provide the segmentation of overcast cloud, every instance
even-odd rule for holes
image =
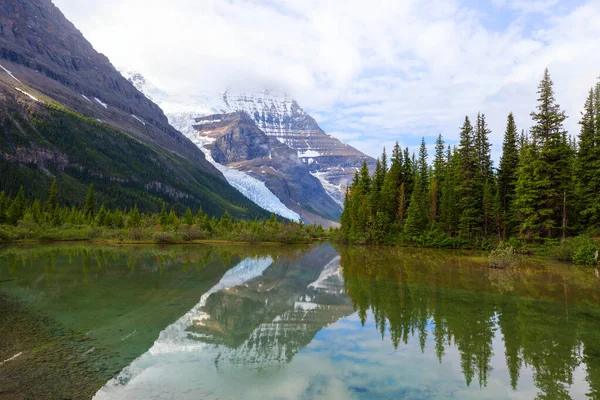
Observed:
[[[571,133],[577,133],[579,116],[587,92],[600,74],[600,1],[521,0],[493,0],[484,5],[480,1],[426,0],[343,0],[169,0],[53,0],[56,4],[98,50],[108,56],[116,67],[139,70],[158,86],[181,95],[211,93],[230,87],[249,90],[268,89],[289,92],[312,114],[326,131],[374,156],[398,139],[402,145],[415,146],[424,135],[430,144],[439,132],[450,142],[456,142],[465,114],[474,117],[478,111],[487,113],[495,154],[500,150],[506,115],[513,110],[520,128],[530,128],[529,114],[535,106],[536,88],[545,67],[549,68],[556,85],[557,99],[570,116],[567,127]]]

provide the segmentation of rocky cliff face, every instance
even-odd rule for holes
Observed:
[[[357,168],[361,166],[364,159],[370,165],[374,164],[375,160],[354,148],[325,133],[311,116],[302,109],[298,103],[287,95],[278,96],[266,91],[261,93],[249,94],[241,94],[225,93],[222,98],[227,109],[233,111],[243,111],[250,115],[260,129],[296,151],[302,162],[308,165],[314,176],[321,180],[323,185],[337,202],[342,202],[346,185],[350,183]]]
[[[339,219],[341,208],[326,192],[318,179],[311,175],[309,166],[297,157],[297,152],[274,138],[265,134],[246,113],[239,112],[228,114],[219,114],[196,118],[193,127],[195,137],[204,140],[204,146],[210,153],[213,159],[220,164],[239,171],[243,171],[264,182],[269,190],[273,193],[290,209],[296,212],[307,222],[325,223]]]
[[[78,169],[76,180],[82,184],[108,175],[140,190],[152,192],[171,201],[171,193],[178,193],[190,200],[190,206],[211,199],[206,206],[218,213],[228,209],[236,215],[242,215],[247,208],[254,215],[262,214],[261,210],[229,186],[222,175],[186,137],[172,127],[159,107],[140,92],[114,68],[105,56],[96,52],[92,46],[49,0],[0,0],[0,160],[5,179],[0,179],[0,183],[6,190],[14,190],[9,184],[28,184],[27,191],[31,193],[49,184],[48,180],[58,175],[74,177],[75,172],[68,168]],[[114,151],[122,151],[122,166],[109,165],[108,160],[102,160],[98,149],[72,148],[60,138],[49,139],[49,132],[40,138],[40,127],[58,126],[65,117],[55,118],[57,110],[78,120],[72,126],[82,125],[81,131],[112,136]],[[144,153],[148,158],[141,164],[156,172],[157,168],[169,173],[159,182],[141,173],[129,176],[129,169],[141,160],[126,159],[133,156],[129,145],[138,146],[134,141],[148,147],[139,149],[139,154]],[[20,162],[19,153],[61,153],[70,162],[60,167]],[[26,173],[16,167],[25,165],[32,170]],[[164,192],[160,188],[172,188]]]

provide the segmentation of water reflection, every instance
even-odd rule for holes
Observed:
[[[476,254],[407,249],[340,247],[323,244],[308,249],[232,247],[156,247],[112,248],[81,246],[57,249],[0,250],[0,294],[23,300],[75,333],[64,346],[74,361],[67,366],[81,368],[81,377],[101,371],[104,386],[81,398],[114,399],[347,399],[432,398],[547,399],[600,397],[600,287],[593,271],[531,260],[519,271],[488,270],[485,257]],[[0,372],[15,378],[18,365],[41,365],[29,349],[0,348],[0,362],[23,350],[21,357],[0,366]],[[32,330],[35,320],[28,320],[18,334]],[[67,358],[60,352],[54,361],[57,367]],[[45,334],[39,337],[40,346],[53,338]],[[15,331],[0,325],[0,335]]]
[[[591,271],[573,270],[564,265],[539,267],[532,263],[519,271],[488,270],[475,261],[459,257],[449,266],[447,254],[435,252],[421,254],[418,258],[404,250],[401,257],[397,254],[366,252],[360,249],[346,249],[341,252],[346,289],[363,323],[371,310],[375,325],[382,335],[389,334],[392,346],[396,349],[408,344],[411,338],[417,338],[422,353],[434,351],[440,363],[444,363],[444,356],[452,349],[458,350],[461,369],[467,386],[477,385],[484,393],[491,377],[496,378],[500,375],[493,367],[493,359],[504,355],[504,364],[495,368],[506,369],[509,375],[511,388],[516,391],[521,390],[520,374],[531,375],[538,392],[535,397],[552,399],[588,396],[594,398],[599,397],[600,381],[600,313],[598,309],[598,284]],[[581,379],[585,369],[585,383]],[[581,390],[588,386],[587,393]]]

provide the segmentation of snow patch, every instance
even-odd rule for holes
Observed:
[[[298,151],[298,156],[299,158],[318,157],[322,155],[317,151],[310,149],[303,151]]]
[[[96,97],[94,97],[95,101],[99,103],[101,105],[106,109],[108,109],[108,105]]]
[[[297,301],[294,305],[294,309],[298,310],[299,309],[306,311],[309,311],[314,310],[318,308],[318,304],[311,302],[301,302]]]
[[[216,123],[220,123],[221,121],[221,119],[215,119],[213,120],[202,120],[195,123],[195,125],[204,125]]]
[[[33,100],[37,102],[39,102],[39,99],[28,93],[19,88],[15,87],[15,89],[21,93],[26,95],[32,99]]]
[[[200,133],[193,128],[194,123],[193,114],[183,113],[185,114],[167,114],[170,124],[181,132],[186,136],[204,152],[206,159],[218,169],[224,176],[229,183],[242,194],[259,206],[266,210],[291,220],[300,221],[301,218],[299,214],[289,209],[266,187],[265,183],[251,176],[244,172],[227,167],[216,162],[212,157],[211,153],[205,146],[210,143],[214,142],[216,139],[201,135]]]
[[[343,207],[344,203],[343,194],[342,196],[343,191],[341,185],[335,185],[328,181],[326,177],[327,177],[327,172],[322,172],[310,172],[312,176],[318,179],[328,195],[338,204]]]
[[[1,366],[6,363],[15,359],[22,355],[22,352],[19,352],[13,356],[1,362],[0,361],[0,366]]]
[[[131,116],[135,119],[140,122],[144,125],[146,125],[146,123],[138,117],[132,114]]]
[[[89,98],[82,94],[80,95],[89,102],[92,103],[92,102]]]
[[[22,83],[19,79],[15,77],[11,71],[5,68],[5,67],[0,64],[0,68],[1,68],[12,78],[18,82],[22,84]]]

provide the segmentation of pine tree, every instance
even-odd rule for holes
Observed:
[[[457,186],[458,206],[460,210],[459,225],[459,233],[462,238],[472,241],[476,239],[479,235],[479,224],[481,217],[481,205],[477,191],[478,167],[478,153],[473,132],[473,128],[467,115],[461,129],[460,138],[460,143],[458,151],[459,156],[456,180]]]
[[[502,216],[502,238],[506,238],[516,233],[517,228],[514,213],[513,200],[514,202],[519,156],[517,145],[518,135],[513,113],[512,112],[508,115],[503,144],[502,154],[500,161],[498,174],[499,198]]]
[[[391,163],[389,170],[385,176],[382,192],[382,207],[388,221],[394,221],[397,219],[398,211],[399,189],[404,180],[403,173],[403,156],[399,144],[396,142],[392,152]]]
[[[135,205],[129,216],[128,222],[128,226],[131,228],[139,228],[141,225],[141,218],[137,205]]]
[[[184,224],[188,225],[193,225],[194,219],[191,209],[188,207],[186,210],[184,218]]]
[[[531,112],[531,118],[535,123],[531,130],[533,144],[539,148],[539,157],[534,162],[534,175],[536,179],[535,186],[539,193],[540,203],[537,210],[541,230],[540,235],[550,238],[555,236],[562,231],[563,237],[566,233],[566,225],[567,203],[571,194],[571,168],[570,161],[572,157],[572,150],[568,143],[566,133],[563,128],[563,123],[567,117],[555,100],[553,84],[547,68],[538,89],[538,100],[537,111]]]
[[[13,200],[7,212],[7,221],[9,224],[16,225],[23,217],[25,213],[26,208],[25,201],[24,190],[23,186],[21,186],[16,196]]]
[[[233,227],[233,223],[229,214],[227,210],[226,210],[219,222],[219,227],[226,231],[230,231]],[[273,214],[272,213],[270,218],[269,223],[274,224],[277,220],[275,215]]]
[[[525,137],[521,144],[518,167],[516,173],[517,181],[516,179],[515,196],[513,206],[515,214],[519,223],[519,236],[523,241],[532,242],[538,240],[540,236],[540,216],[537,210],[540,200],[540,192],[537,187],[537,182],[539,178],[535,176],[535,162],[539,157],[539,152],[534,143],[530,143]]]
[[[457,183],[456,178],[458,173],[457,169],[458,165],[458,153],[455,149],[454,153],[449,145],[446,152],[446,171],[441,192],[440,209],[440,215],[439,220],[443,230],[448,236],[452,236],[456,233],[458,217],[456,195],[456,191]]]
[[[372,183],[369,194],[369,209],[371,218],[375,218],[376,215],[379,208],[381,197],[381,193],[385,177],[382,164],[379,158],[376,162],[375,172],[373,176]]]
[[[437,219],[440,213],[440,205],[442,194],[443,181],[445,180],[446,170],[445,146],[441,133],[436,140],[435,151],[435,156],[433,164],[433,170],[431,175],[430,194],[430,199],[429,220],[433,222]]]
[[[8,206],[7,207],[8,199],[6,196],[4,191],[0,191],[0,224],[5,223],[7,219],[7,215],[6,214]]]
[[[89,187],[86,198],[84,212],[85,217],[91,220],[92,219],[94,218],[95,210],[95,201],[94,184],[92,183]]]
[[[427,151],[424,137],[421,143],[417,165],[418,174],[416,183],[411,197],[411,201],[408,207],[406,222],[404,228],[404,235],[406,240],[413,241],[417,239],[424,231],[427,225],[428,207],[428,195],[429,183],[427,159]]]
[[[50,222],[54,225],[58,225],[58,214],[57,210],[58,206],[58,195],[57,182],[55,178],[51,185],[48,197],[47,204],[47,210],[49,217]]]
[[[596,108],[594,102],[596,97],[593,89],[591,89],[584,106],[584,110],[580,122],[581,128],[578,140],[578,149],[576,157],[575,166],[578,217],[579,219],[579,225],[581,229],[592,228],[596,230],[600,228],[600,152],[599,148],[600,144],[597,137],[598,128],[596,125]]]
[[[160,225],[164,227],[167,225],[168,220],[167,207],[165,202],[162,202],[161,207],[161,209],[159,219]]]

